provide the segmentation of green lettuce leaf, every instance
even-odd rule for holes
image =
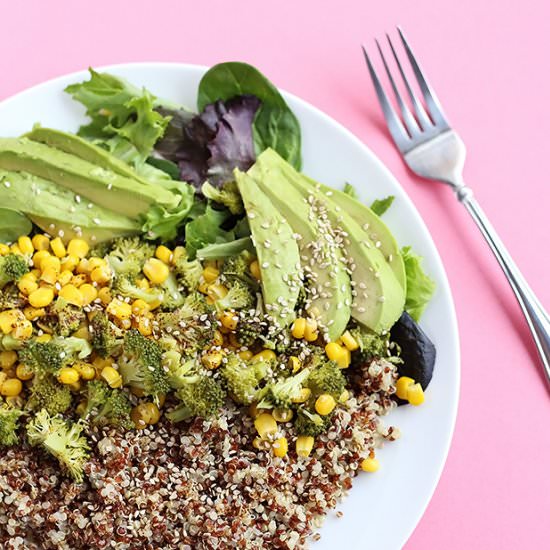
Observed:
[[[355,199],[359,200],[358,194],[354,186],[347,182],[344,185],[343,192]]]
[[[402,248],[401,252],[404,260],[407,282],[407,288],[405,309],[415,321],[419,321],[420,318],[432,296],[435,290],[435,283],[423,270],[421,264],[422,258],[413,252],[411,247],[407,246]]]
[[[234,240],[235,236],[234,231],[228,231],[222,228],[223,223],[227,221],[231,216],[230,212],[226,209],[220,210],[216,210],[208,203],[204,213],[198,216],[186,225],[185,229],[186,247],[187,252],[190,259],[194,259],[198,250],[202,249],[208,245],[226,243]]]
[[[379,216],[383,214],[389,209],[393,202],[395,197],[391,195],[382,199],[378,199],[373,202],[370,207],[373,212]]]

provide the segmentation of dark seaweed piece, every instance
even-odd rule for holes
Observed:
[[[407,312],[403,312],[400,318],[390,331],[392,341],[397,343],[401,350],[400,358],[404,361],[396,366],[400,376],[408,376],[421,384],[424,391],[427,388],[432,378],[436,355],[436,349],[433,343],[419,326]]]

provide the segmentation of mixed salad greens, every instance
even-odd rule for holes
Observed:
[[[393,196],[374,201],[370,208],[361,203],[349,182],[340,192],[301,174],[300,125],[276,87],[254,67],[234,62],[214,66],[200,81],[196,113],[115,76],[90,70],[90,80],[68,86],[65,91],[84,106],[90,121],[73,134],[37,125],[22,137],[0,139],[0,395],[0,447],[20,442],[20,425],[25,425],[28,442],[50,451],[77,481],[82,480],[89,449],[86,433],[95,426],[110,425],[119,429],[142,429],[158,422],[162,414],[174,423],[219,414],[228,399],[249,408],[258,432],[257,447],[285,457],[289,447],[285,437],[278,437],[277,422],[293,423],[298,454],[309,454],[315,437],[327,429],[335,409],[349,398],[350,379],[375,362],[396,390],[399,401],[420,404],[432,373],[436,350],[417,323],[434,291],[434,283],[422,270],[421,259],[408,247],[400,248],[380,217],[392,204]]]

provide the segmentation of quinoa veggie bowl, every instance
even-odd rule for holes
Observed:
[[[6,366],[8,394],[21,382],[20,445],[2,449],[2,490],[10,492],[0,510],[7,515],[7,543],[27,537],[27,547],[92,547],[99,539],[119,547],[301,547],[322,516],[347,490],[361,466],[377,473],[362,473],[354,481],[358,486],[339,507],[342,518],[331,512],[316,548],[345,532],[349,548],[368,540],[372,548],[399,548],[416,523],[436,483],[450,439],[456,404],[458,361],[454,316],[443,271],[425,230],[405,196],[372,156],[343,130],[294,98],[287,98],[302,141],[296,140],[293,119],[271,94],[263,95],[263,103],[246,96],[238,101],[213,78],[198,92],[201,115],[181,113],[178,104],[196,105],[198,83],[204,71],[165,64],[114,68],[112,72],[173,101],[162,104],[131,87],[140,109],[150,100],[152,130],[145,134],[136,113],[95,107],[104,135],[85,135],[80,139],[56,130],[75,132],[86,120],[62,89],[88,79],[83,73],[32,90],[4,103],[3,137],[28,134],[23,140],[5,140],[2,170],[11,172],[5,197],[18,185],[32,196],[39,181],[41,205],[16,204],[51,237],[45,253],[60,260],[54,283],[42,279],[44,269],[17,282],[18,298],[24,301],[9,310],[44,309],[46,316],[24,321],[18,336],[27,336],[14,364]],[[420,325],[436,345],[438,361],[422,407],[395,407],[396,379],[402,378],[401,396],[420,401],[423,372],[405,372],[406,344],[386,333],[400,317],[407,296],[399,297],[399,267],[386,259],[379,277],[355,276],[356,267],[380,265],[356,234],[367,229],[327,206],[326,199],[356,200],[317,185],[317,180],[340,189],[346,181],[355,185],[365,203],[391,195],[397,196],[382,218],[399,244],[397,252],[418,276],[418,263],[410,251],[401,252],[403,244],[423,254],[425,272],[436,281],[437,292],[424,314]],[[35,341],[49,333],[64,359],[44,372],[29,366]],[[46,437],[63,429],[82,441],[75,477],[82,476],[82,485],[70,480],[72,460]],[[48,191],[58,195],[61,182],[70,203],[65,216],[30,210],[41,207]],[[376,499],[365,536],[358,527],[365,520],[356,514],[352,499]],[[62,416],[43,415],[44,395],[71,402]],[[49,108],[22,113],[17,103],[36,92]],[[211,123],[207,106],[221,99],[211,110],[217,125],[204,144],[196,125]],[[402,511],[391,534],[376,517]],[[67,311],[85,316],[64,335]],[[44,171],[61,163],[69,176],[62,181]],[[383,287],[374,301],[356,303],[359,289],[368,295]],[[52,302],[29,304],[52,286]],[[89,99],[90,89],[72,87],[72,96]],[[399,428],[407,436],[381,450],[378,444],[396,438]],[[275,112],[284,127],[261,123]],[[392,238],[373,242],[373,250],[392,246]],[[80,259],[73,269],[60,269],[71,255]],[[106,227],[117,242],[100,245]],[[42,244],[30,233],[33,258]],[[177,182],[182,175],[204,196]],[[334,287],[317,284],[334,276],[340,283]],[[36,381],[43,378],[56,387],[43,389]],[[43,221],[55,217],[57,234]],[[409,300],[409,309],[414,316],[419,302]],[[75,280],[56,280],[66,270]],[[57,510],[37,513],[48,502]],[[340,268],[328,276],[326,264]],[[349,247],[357,252],[339,260]],[[158,154],[146,150],[153,141]]]

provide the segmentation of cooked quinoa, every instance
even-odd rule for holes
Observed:
[[[0,465],[0,544],[2,548],[31,550],[108,548],[127,549],[203,549],[228,548],[257,549],[266,548],[307,549],[326,515],[346,494],[360,470],[360,460],[384,442],[398,438],[398,429],[384,427],[380,418],[396,406],[390,396],[394,391],[395,367],[384,361],[365,370],[366,376],[345,407],[337,410],[330,430],[316,439],[314,450],[308,458],[298,458],[292,450],[285,458],[277,458],[269,451],[259,451],[251,445],[256,435],[252,418],[230,404],[218,418],[177,424],[162,421],[154,427],[125,433],[104,429],[92,432],[92,455],[86,467],[86,481],[79,486],[62,473],[55,459],[25,445],[2,450]],[[286,424],[279,428],[285,434]]]

